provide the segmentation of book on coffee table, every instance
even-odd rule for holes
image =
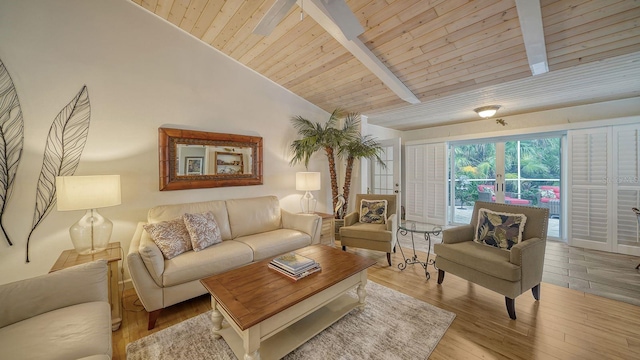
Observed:
[[[281,255],[273,259],[270,263],[292,274],[298,274],[307,270],[314,266],[316,264],[315,260],[305,257],[294,252],[292,252],[285,254]]]
[[[296,281],[301,279],[316,272],[321,271],[321,267],[317,263],[310,268],[304,271],[297,274],[293,274],[274,265],[270,263],[268,266],[271,269],[283,275],[292,280]]]

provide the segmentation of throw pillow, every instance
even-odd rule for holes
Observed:
[[[151,238],[161,251],[163,255],[166,259],[170,259],[176,256],[192,249],[191,239],[182,217],[180,217],[175,219],[156,223],[145,224],[143,227],[149,234]]]
[[[492,186],[485,186],[487,187],[483,187],[483,192],[486,193],[490,193],[492,196],[495,195],[494,190]]]
[[[361,200],[360,213],[360,222],[362,223],[385,224],[387,216],[387,200],[365,200]]]
[[[198,252],[212,245],[217,244],[222,242],[220,229],[215,220],[213,213],[210,211],[205,213],[191,214],[188,213],[183,215],[184,222],[190,237],[194,251]]]
[[[556,195],[554,191],[550,189],[546,190],[540,190],[541,196],[542,198],[555,199],[556,199]]]
[[[522,241],[522,235],[526,221],[526,216],[523,214],[518,214],[495,212],[482,207],[478,213],[478,219],[475,231],[474,241],[506,250],[510,250],[512,246]]]

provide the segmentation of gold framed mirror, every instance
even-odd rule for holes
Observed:
[[[236,186],[259,185],[263,184],[262,164],[263,158],[263,141],[261,137],[208,132],[160,127],[158,131],[160,191]]]

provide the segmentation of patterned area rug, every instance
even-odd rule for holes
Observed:
[[[363,311],[355,310],[286,356],[288,360],[310,359],[427,359],[454,319],[456,314],[441,309],[373,282],[369,281],[367,285],[367,305]],[[128,360],[142,360],[161,359],[166,360],[189,359],[236,359],[232,351],[223,339],[215,340],[212,335],[210,311],[128,344],[126,350]],[[356,297],[355,291],[351,291],[351,296]]]

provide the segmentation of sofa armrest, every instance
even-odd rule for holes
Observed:
[[[164,271],[164,259],[160,251],[156,246],[152,246],[152,242],[143,227],[145,223],[140,222],[137,227],[131,242],[127,258],[127,264],[133,285],[140,300],[147,311],[152,311],[165,307],[163,306],[162,283],[161,278]],[[141,247],[141,243],[147,244]]]
[[[521,267],[522,281],[522,287],[523,291],[527,290],[540,283],[542,278],[545,252],[546,248],[546,241],[539,238],[532,238],[520,242],[512,247],[510,253],[510,262]]]
[[[343,226],[350,226],[358,222],[359,222],[359,212],[354,212],[347,214],[344,218],[344,222]]]
[[[473,241],[474,235],[474,226],[470,224],[460,226],[443,230],[442,235],[442,243],[447,244],[451,244],[458,243],[466,241]]]
[[[311,235],[311,243],[315,244],[319,243],[321,230],[320,225],[321,217],[314,214],[295,214],[281,209],[282,227],[284,228],[297,230],[305,233]]]
[[[92,262],[64,269],[51,273],[27,279],[6,284],[0,286],[0,328],[56,309],[89,302],[108,302],[108,269],[106,260],[97,260]]]

